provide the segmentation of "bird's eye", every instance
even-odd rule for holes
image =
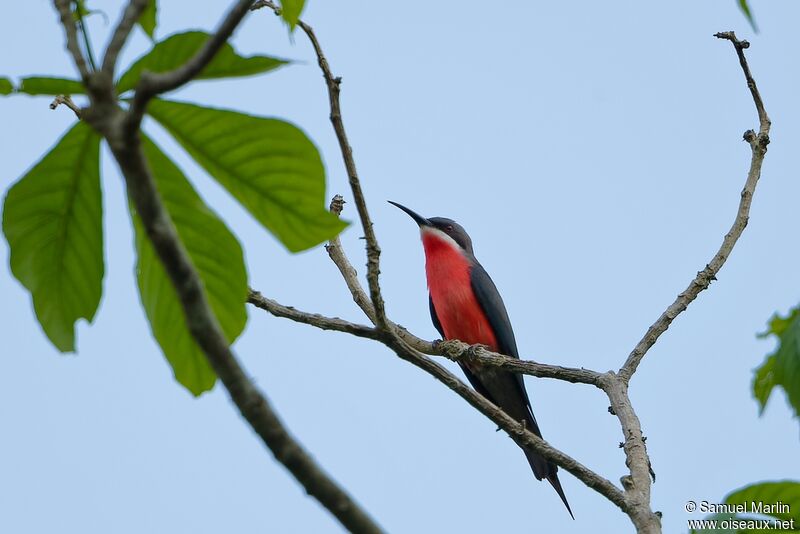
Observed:
[[[451,225],[447,225],[445,229],[448,232],[452,232],[453,230],[453,226]]]

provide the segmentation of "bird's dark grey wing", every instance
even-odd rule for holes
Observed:
[[[490,401],[496,403],[488,391],[474,373],[472,373],[464,364],[458,363],[467,378],[475,390]],[[442,337],[442,339],[446,339],[446,337],[436,312],[432,298],[429,294],[429,305],[431,317],[434,326]]]
[[[442,339],[445,339],[445,335],[442,327],[437,315],[432,298],[429,293],[429,306],[431,318],[434,326],[439,333],[442,337]]]
[[[499,352],[510,357],[519,358],[515,337],[504,303],[493,281],[483,267],[476,260],[471,271],[471,282],[473,291],[479,303],[488,319],[497,340]]]
[[[519,359],[518,351],[512,326],[503,301],[494,283],[487,272],[478,262],[474,261],[471,273],[471,285],[476,298],[488,319],[498,344],[498,351],[502,354]],[[521,374],[515,374],[521,393],[529,409],[530,403]]]

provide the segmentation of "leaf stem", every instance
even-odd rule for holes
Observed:
[[[78,27],[79,31],[82,36],[84,45],[90,66],[93,72],[97,70],[97,69],[91,44],[85,25],[82,11],[78,5],[75,12],[78,18]]]

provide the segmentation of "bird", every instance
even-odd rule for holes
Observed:
[[[425,270],[429,292],[429,307],[433,324],[444,340],[456,339],[471,345],[478,344],[487,346],[493,351],[514,358],[519,358],[513,329],[501,296],[490,276],[475,257],[471,238],[461,225],[451,219],[442,217],[425,218],[408,208],[394,201],[387,201],[406,213],[418,224],[426,260]],[[483,367],[478,364],[458,361],[459,365],[474,389],[538,436],[542,435],[533,413],[528,395],[521,375],[492,367]],[[574,520],[573,514],[558,477],[556,465],[530,449],[523,449],[535,477],[539,480],[546,479],[553,487]]]

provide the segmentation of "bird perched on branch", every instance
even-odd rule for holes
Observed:
[[[435,327],[444,339],[456,339],[466,343],[487,345],[492,351],[514,358],[519,358],[513,330],[503,301],[491,278],[474,256],[471,238],[463,228],[453,220],[439,217],[425,218],[398,203],[388,201],[410,216],[419,226],[426,259],[426,270],[431,318]],[[532,411],[522,376],[494,367],[485,367],[467,362],[458,362],[474,389],[541,438],[541,432]],[[557,466],[533,451],[525,449],[525,454],[536,478],[548,480],[555,490],[572,516],[571,510],[557,475]]]

